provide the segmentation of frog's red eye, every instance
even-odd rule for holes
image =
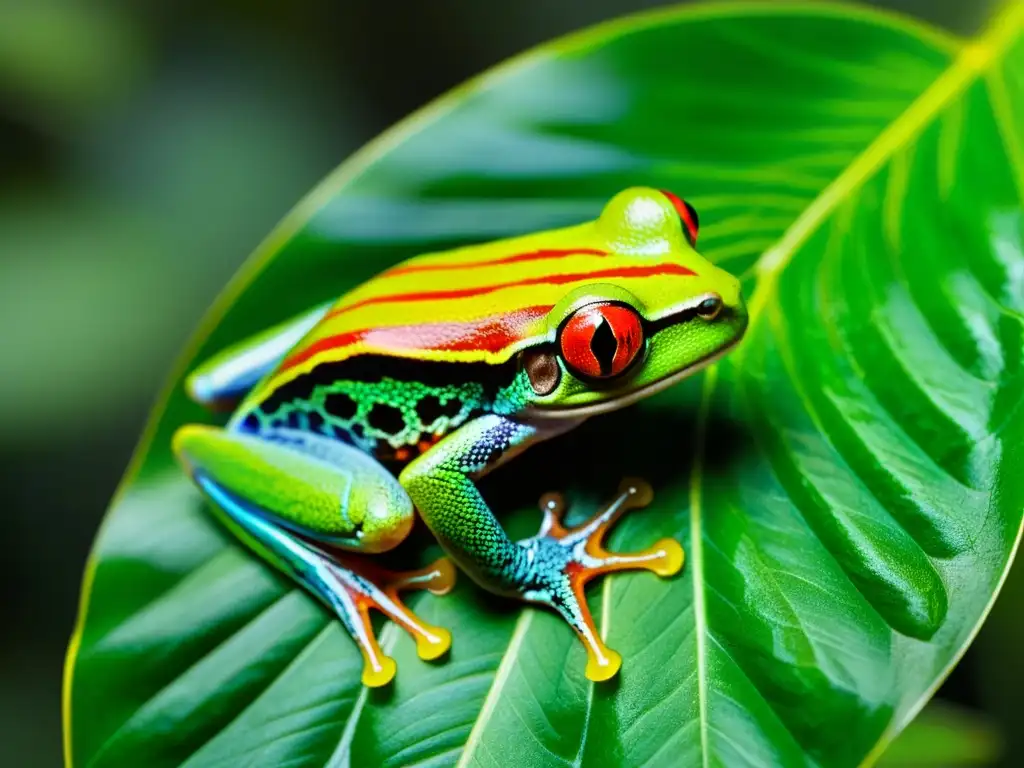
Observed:
[[[583,307],[575,312],[562,329],[560,340],[562,356],[569,367],[588,378],[607,378],[617,376],[627,369],[636,357],[643,345],[643,329],[640,317],[633,309],[622,305],[609,303],[595,303]]]
[[[665,190],[661,190],[667,199],[671,202],[679,216],[683,229],[684,234],[691,247],[695,247],[697,240],[699,229],[699,219],[696,210],[687,202],[672,193]]]

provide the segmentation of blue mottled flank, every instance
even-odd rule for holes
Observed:
[[[424,443],[431,444],[476,417],[491,412],[501,415],[513,415],[526,404],[531,389],[526,374],[518,374],[509,385],[489,395],[479,382],[438,385],[388,378],[373,382],[341,380],[316,386],[308,396],[281,404],[266,412],[258,408],[253,413],[256,429],[263,434],[280,429],[306,430],[348,443],[368,453],[386,458],[405,447],[415,456]]]

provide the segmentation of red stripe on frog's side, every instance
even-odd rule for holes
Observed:
[[[430,323],[363,329],[320,339],[285,360],[279,370],[285,371],[298,365],[321,353],[335,348],[359,345],[376,352],[387,351],[399,353],[407,350],[428,351],[450,351],[483,350],[490,352],[500,351],[523,337],[526,329],[545,316],[552,309],[552,305],[537,305],[504,315],[488,317],[469,322]]]

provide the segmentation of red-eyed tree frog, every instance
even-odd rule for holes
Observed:
[[[740,341],[748,319],[738,280],[697,253],[698,217],[692,206],[670,192],[637,186],[614,195],[595,221],[411,258],[322,306],[223,351],[191,373],[185,386],[197,402],[233,409],[226,427],[186,424],[173,437],[174,452],[228,527],[255,551],[304,585],[335,612],[364,654],[363,684],[383,686],[395,675],[395,662],[380,651],[367,612],[377,608],[414,636],[421,658],[435,659],[449,649],[450,633],[419,620],[399,599],[399,590],[423,587],[442,594],[454,584],[455,565],[488,591],[555,609],[581,638],[588,655],[585,676],[598,682],[616,675],[622,659],[602,643],[582,591],[592,577],[615,570],[646,569],[668,577],[683,567],[683,549],[674,539],[661,540],[642,552],[614,555],[600,546],[604,533],[622,511],[648,503],[652,490],[640,480],[624,480],[617,497],[589,521],[571,530],[562,525],[562,497],[552,493],[542,498],[543,522],[536,536],[515,542],[506,535],[477,488],[476,480],[539,441],[556,437],[593,416],[619,409],[661,390],[716,360]],[[424,569],[394,574],[351,552],[369,554],[390,550],[408,535],[417,510],[448,556]]]

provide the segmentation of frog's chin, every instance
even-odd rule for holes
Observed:
[[[621,409],[666,389],[713,364],[723,357],[743,338],[738,337],[714,353],[664,378],[632,391],[620,397],[600,402],[580,406],[548,409],[528,408],[524,414],[528,420],[571,419],[580,420]]]

